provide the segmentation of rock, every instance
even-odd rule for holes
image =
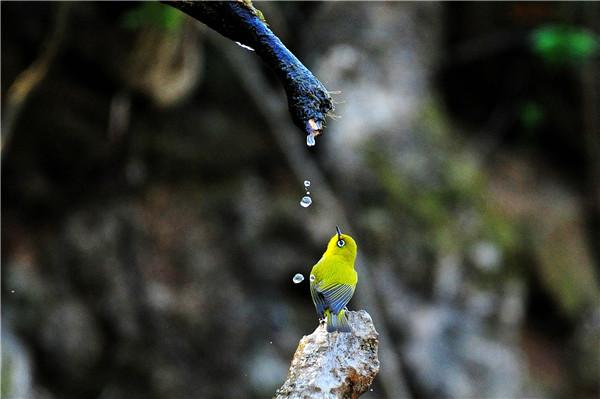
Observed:
[[[0,396],[4,398],[11,399],[30,398],[32,391],[32,369],[29,354],[21,341],[7,327],[6,329],[3,324],[2,333],[2,387]]]
[[[365,168],[363,157],[365,142],[374,140],[383,144],[384,148],[393,148],[399,166],[407,173],[418,175],[431,169],[431,144],[423,143],[424,125],[420,119],[422,105],[427,101],[430,83],[431,65],[435,65],[435,55],[439,40],[439,22],[442,8],[433,3],[356,3],[350,7],[342,3],[332,3],[327,7],[321,7],[311,20],[305,38],[307,53],[314,57],[313,68],[330,90],[342,92],[334,94],[334,100],[338,102],[334,114],[341,116],[328,126],[328,145],[324,146],[327,165],[341,175],[352,176],[353,182],[369,180],[369,168]],[[328,21],[336,20],[335,29],[330,29]],[[426,25],[427,35],[422,34]],[[348,37],[354,38],[350,44]]]
[[[369,315],[366,311],[362,310],[357,312],[348,311],[349,323],[352,328],[353,333],[338,333],[328,334],[323,323],[310,335],[305,336],[301,339],[292,361],[287,379],[281,388],[276,391],[275,399],[310,398],[356,398],[366,391],[372,383],[379,370],[378,349],[378,334]]]
[[[42,326],[39,333],[42,351],[47,360],[55,364],[54,372],[63,376],[68,376],[74,380],[85,379],[101,356],[103,348],[103,337],[92,312],[89,308],[79,301],[74,299],[69,299],[58,303],[48,310],[48,313],[42,321]]]

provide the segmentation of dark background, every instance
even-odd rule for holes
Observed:
[[[292,284],[294,273],[307,273],[320,256],[337,223],[357,240],[361,257],[358,288],[350,308],[366,308],[381,334],[382,370],[367,398],[392,398],[399,384],[406,384],[413,398],[593,398],[598,396],[600,332],[598,277],[600,230],[599,30],[600,8],[596,3],[432,3],[256,2],[281,40],[335,93],[337,117],[309,150],[300,131],[290,123],[282,88],[254,55],[167,6],[156,3],[49,3],[2,2],[2,398],[270,398],[283,381],[298,340],[317,326],[307,284]],[[300,208],[304,179],[311,180],[312,207]]]

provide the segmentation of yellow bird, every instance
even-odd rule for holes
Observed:
[[[321,259],[313,266],[310,276],[310,287],[312,299],[320,319],[326,318],[328,332],[351,332],[345,313],[345,307],[352,297],[358,280],[355,268],[355,261],[357,253],[357,245],[353,238],[346,234],[342,234],[338,226],[336,226],[337,234],[330,239],[326,250]]]

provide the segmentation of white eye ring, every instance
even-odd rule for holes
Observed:
[[[345,245],[345,241],[343,240],[338,240],[337,242],[337,246],[341,248]]]

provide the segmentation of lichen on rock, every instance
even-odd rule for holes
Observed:
[[[369,315],[365,310],[355,312],[351,311],[347,312],[349,323],[352,329],[352,333],[327,333],[325,323],[320,324],[313,333],[302,338],[292,360],[287,379],[275,395],[275,399],[314,398],[356,398],[368,390],[379,370],[378,349],[378,334]]]

